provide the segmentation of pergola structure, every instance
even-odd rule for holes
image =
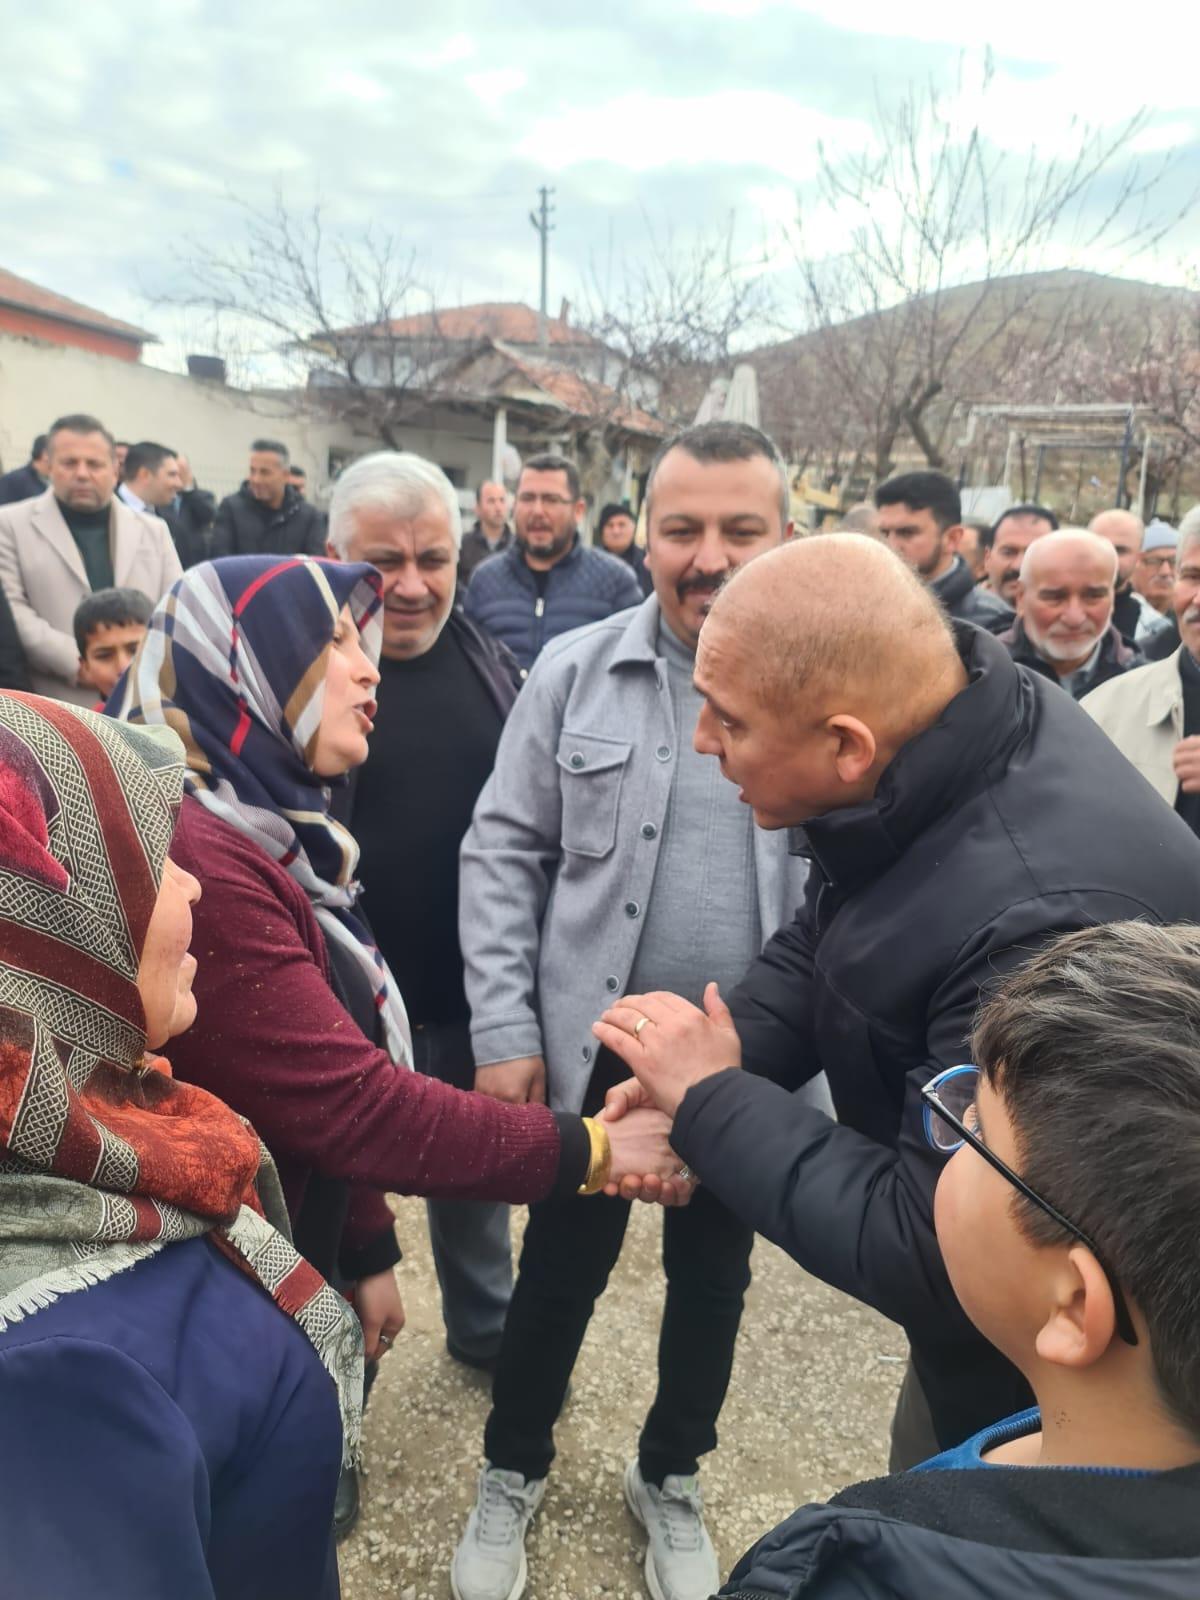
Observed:
[[[1119,455],[1117,500],[1145,516],[1148,467],[1154,454],[1164,448],[1175,426],[1149,406],[1110,403],[1021,405],[1000,403],[972,405],[969,412],[966,430],[959,447],[969,449],[981,421],[1008,426],[1008,439],[1002,485],[1010,492],[1017,460],[1024,464],[1032,451],[1035,462],[1031,499],[1038,501],[1046,455],[1050,451],[1099,452]],[[1136,498],[1127,492],[1126,481],[1131,463],[1140,456],[1140,468]]]

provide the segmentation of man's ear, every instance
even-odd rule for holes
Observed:
[[[341,557],[335,549],[331,542],[327,541],[326,546],[326,554],[327,558],[336,561],[340,561]]]
[[[1059,1262],[1048,1275],[1052,1301],[1046,1320],[1036,1336],[1035,1345],[1039,1358],[1051,1365],[1081,1369],[1092,1365],[1106,1353],[1116,1335],[1116,1319],[1113,1295],[1106,1275],[1092,1251],[1081,1243],[1059,1253]]]
[[[91,676],[90,669],[86,657],[81,656],[78,674],[78,683],[82,686],[97,688]]]
[[[958,553],[965,530],[962,524],[951,526],[945,530],[944,537],[946,548],[953,553]]]
[[[859,719],[848,714],[838,714],[826,720],[826,730],[837,742],[834,760],[839,778],[846,785],[855,786],[861,783],[873,766],[877,752],[877,742],[871,729]]]
[[[1018,581],[1015,594],[1015,609],[1018,616],[1024,616],[1024,602],[1026,591],[1026,584],[1022,581]]]

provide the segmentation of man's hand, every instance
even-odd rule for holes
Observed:
[[[1200,735],[1193,735],[1182,739],[1176,744],[1173,757],[1174,769],[1183,792],[1189,794],[1200,793]]]
[[[355,1289],[354,1304],[362,1327],[365,1357],[368,1361],[380,1359],[391,1347],[392,1343],[405,1326],[406,1316],[393,1268],[389,1268],[384,1272],[360,1279]]]
[[[603,1191],[606,1195],[657,1203],[663,1206],[682,1206],[689,1202],[699,1180],[693,1174],[686,1177],[677,1172],[667,1179],[659,1179],[656,1174],[629,1175],[616,1182],[607,1182]],[[611,1125],[640,1107],[651,1107],[653,1103],[649,1093],[635,1077],[609,1089],[597,1120]],[[613,1131],[609,1126],[610,1143]]]
[[[546,1072],[544,1060],[541,1056],[531,1056],[487,1065],[477,1068],[475,1080],[476,1091],[509,1103],[520,1104],[533,1102],[546,1104]]]
[[[631,1110],[618,1121],[611,1121],[602,1113],[601,1118],[606,1124],[612,1151],[612,1165],[604,1193],[630,1199],[655,1200],[664,1205],[686,1204],[692,1185],[678,1177],[682,1163],[669,1144],[671,1121],[664,1113],[648,1106]]]
[[[658,1106],[673,1119],[687,1090],[707,1076],[741,1064],[740,1042],[729,1011],[721,999],[716,983],[709,983],[704,994],[704,1011],[669,993],[625,997],[592,1026],[597,1039],[627,1064]]]

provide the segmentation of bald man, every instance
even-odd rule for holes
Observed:
[[[508,492],[502,483],[485,481],[479,485],[476,495],[477,518],[472,528],[464,534],[460,550],[457,582],[460,592],[465,590],[476,567],[490,556],[503,553],[512,544],[513,534],[507,523],[509,500]]]
[[[924,1138],[920,1089],[942,1069],[971,1060],[971,1029],[982,991],[1056,933],[1128,917],[1190,922],[1200,916],[1200,842],[1056,686],[1018,666],[995,636],[947,618],[918,576],[876,541],[837,533],[765,554],[735,575],[715,602],[700,637],[694,680],[704,699],[694,745],[717,759],[762,829],[803,828],[792,845],[811,860],[804,908],[770,940],[726,1005],[709,989],[703,1010],[672,995],[627,995],[596,1026],[597,1037],[632,1068],[645,1092],[675,1117],[672,1146],[702,1185],[811,1272],[905,1326],[913,1353],[893,1436],[895,1467],[907,1466],[1030,1401],[1016,1369],[972,1328],[954,1298],[933,1233],[933,1194],[942,1163]],[[792,1092],[824,1069],[840,1119],[834,1125]]]
[[[1088,525],[1090,531],[1111,543],[1117,555],[1118,573],[1112,621],[1120,634],[1132,645],[1139,646],[1168,626],[1159,612],[1135,587],[1145,539],[1145,528],[1141,518],[1130,510],[1112,509],[1097,514]],[[1166,590],[1169,598],[1170,583]]]
[[[1057,684],[1078,700],[1106,681],[1144,663],[1141,653],[1124,639],[1112,621],[1120,557],[1110,541],[1083,529],[1064,529],[1043,536],[1028,547],[1022,562],[1016,595],[1017,619],[1013,627],[999,636],[1017,662]]]

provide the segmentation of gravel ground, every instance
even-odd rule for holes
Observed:
[[[782,1252],[760,1240],[718,1450],[701,1465],[708,1520],[724,1577],[745,1548],[795,1507],[886,1469],[887,1426],[903,1369],[904,1339],[894,1325],[802,1273]],[[448,1600],[450,1559],[474,1494],[489,1396],[487,1381],[448,1358],[421,1201],[397,1200],[398,1229],[406,1253],[399,1275],[409,1323],[374,1387],[365,1432],[364,1510],[357,1531],[340,1549],[344,1600]],[[556,1431],[558,1455],[542,1507],[530,1530],[528,1600],[638,1600],[645,1595],[642,1573],[645,1537],[624,1506],[620,1479],[653,1393],[663,1282],[658,1261],[661,1212],[637,1205],[618,1267],[597,1309],[575,1371],[573,1394]],[[513,1238],[518,1239],[525,1212],[515,1210]]]

